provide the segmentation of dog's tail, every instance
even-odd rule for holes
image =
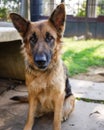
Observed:
[[[19,101],[17,102],[27,103],[28,101],[28,96],[13,96],[15,97],[11,97],[10,100]]]

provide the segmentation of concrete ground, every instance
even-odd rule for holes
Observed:
[[[104,130],[104,104],[102,103],[104,100],[104,83],[98,83],[87,81],[71,79],[70,81],[71,83],[73,92],[78,99],[79,96],[79,99],[86,99],[87,102],[80,100],[76,100],[75,110],[74,111],[66,122],[62,123],[62,130]],[[5,80],[1,79],[0,82],[0,130],[23,130],[23,129],[26,119],[28,107],[28,104],[24,103],[18,103],[10,100],[11,97],[15,95],[26,95],[27,93],[25,85],[24,85],[20,82],[8,80]],[[53,114],[48,114],[36,120],[33,130],[52,130],[52,128]],[[96,101],[99,103],[94,103],[94,101]],[[87,99],[93,99],[92,101]]]

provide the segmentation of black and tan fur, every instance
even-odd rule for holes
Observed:
[[[61,39],[63,35],[65,23],[66,16],[65,15],[65,9],[64,4],[60,4],[53,12],[49,19],[47,20],[35,22],[31,22],[27,20],[26,20],[19,15],[11,12],[10,17],[15,27],[23,38],[23,42],[22,51],[24,56],[26,75],[26,84],[28,91],[29,110],[26,124],[24,128],[24,130],[32,130],[33,125],[34,121],[34,117],[43,115],[44,113],[51,112],[53,111],[54,113],[53,130],[60,130],[61,128],[61,121],[67,119],[74,108],[75,99],[71,91],[71,89],[66,69],[60,57],[61,57],[61,52],[62,44]]]

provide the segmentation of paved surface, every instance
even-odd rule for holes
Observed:
[[[18,82],[10,81],[0,80],[0,130],[23,130],[24,125],[26,120],[28,105],[29,104],[17,103],[10,100],[9,99],[9,98],[15,95],[25,95],[27,94],[25,85],[20,84],[22,85],[18,85]],[[76,100],[76,106],[74,111],[66,122],[62,123],[62,130],[104,130],[104,104],[98,103],[86,102],[79,100],[81,101]],[[104,83],[98,83],[71,79],[71,84],[73,87],[73,91],[76,97],[81,97],[93,99],[98,100],[104,100]],[[48,115],[41,117],[43,118],[36,119],[36,122],[34,126],[33,130],[52,130],[52,128],[53,114],[48,114]],[[15,90],[14,88],[15,86]]]

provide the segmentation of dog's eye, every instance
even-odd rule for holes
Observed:
[[[47,43],[51,43],[55,41],[54,40],[53,36],[51,36],[51,34],[47,32],[46,31],[46,36],[45,40]]]
[[[35,33],[31,35],[33,36],[30,37],[30,42],[33,46],[37,41],[38,39]]]

